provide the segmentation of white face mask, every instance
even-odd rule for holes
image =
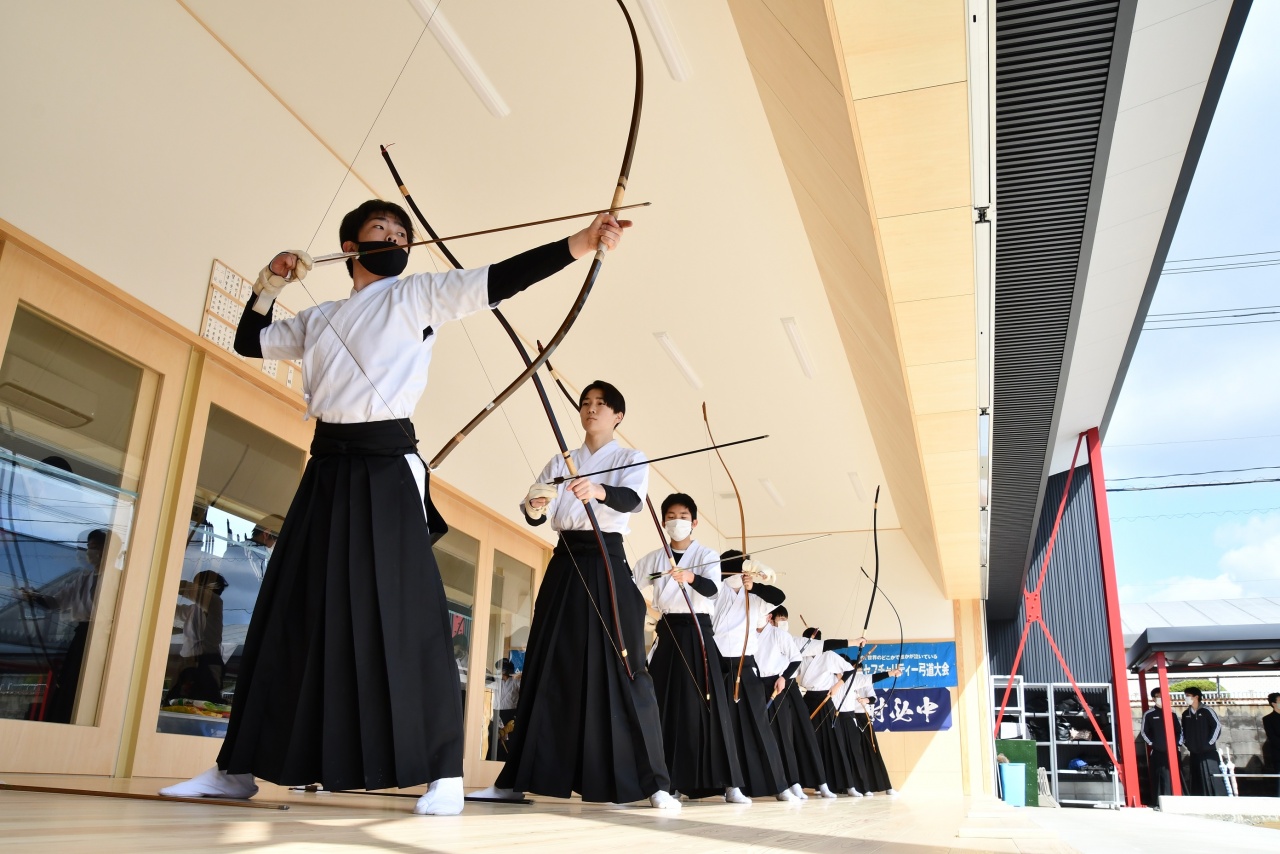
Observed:
[[[779,620],[775,622],[776,627],[784,631],[787,631],[788,624],[788,620]]]
[[[692,531],[692,521],[688,519],[667,519],[664,526],[670,540],[677,542],[682,541],[688,538]]]

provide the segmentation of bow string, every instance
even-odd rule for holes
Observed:
[[[589,500],[583,504],[591,524],[608,577],[614,627],[612,636],[606,624],[605,629],[630,679],[635,679],[628,660],[613,581],[613,564],[593,507]],[[427,233],[437,240],[436,246],[455,269],[464,269],[462,264],[439,237],[413,198],[392,160],[386,146],[380,146],[381,153],[407,205]],[[531,378],[561,453],[572,474],[575,468],[567,444],[540,377],[535,374]],[[532,362],[514,328],[498,308],[494,307],[489,309],[505,331],[526,366]],[[574,565],[594,608],[603,621],[603,616],[570,549],[565,549]]]
[[[523,371],[448,441],[429,463],[434,470],[482,422],[540,369],[566,337],[582,311],[602,268],[607,251],[602,241],[598,246],[583,284],[570,310],[555,333],[537,356],[530,360]],[[621,165],[610,208],[621,208],[627,187],[637,139],[643,100],[644,80],[642,56],[634,23],[623,1],[616,1],[626,21],[632,43],[635,65],[635,90],[630,125]]]
[[[744,640],[735,677],[733,699],[735,703],[739,702],[742,670],[751,634],[754,628],[751,618],[750,594],[744,578],[743,587],[745,610]],[[718,447],[716,455],[729,479],[734,492],[738,507],[740,523],[740,535],[742,556],[740,560],[745,563],[748,558],[746,525],[744,505],[736,482]],[[717,445],[709,421],[706,401],[702,405],[702,414],[707,433],[712,445]]]

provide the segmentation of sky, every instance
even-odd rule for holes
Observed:
[[[1108,488],[1156,484],[1280,478],[1280,322],[1280,313],[1223,319],[1225,325],[1192,329],[1147,331],[1142,334],[1103,444]],[[1280,55],[1280,2],[1254,2],[1231,68],[1150,311],[1147,327],[1176,313],[1261,307],[1280,312],[1280,265],[1169,275],[1170,268],[1269,260],[1280,262]],[[1280,482],[1249,485],[1120,493],[1108,495],[1121,602],[1280,597]],[[1127,478],[1263,466],[1274,468],[1212,475],[1120,481]],[[1176,260],[1270,252],[1275,254],[1182,263]]]

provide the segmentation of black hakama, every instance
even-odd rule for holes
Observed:
[[[883,792],[893,788],[884,761],[877,735],[867,715],[860,713],[842,713],[840,719],[851,718],[860,737],[855,748],[860,751],[861,762],[858,767],[865,787],[860,790],[866,792]]]
[[[808,711],[800,691],[794,680],[788,680],[786,688],[767,705],[766,713],[777,743],[784,770],[784,775],[788,784],[799,784],[802,788],[817,789],[827,782],[816,738],[808,719]],[[762,684],[767,694],[771,694],[777,677],[762,677]]]
[[[1189,753],[1184,794],[1194,796],[1217,796],[1226,797],[1227,793],[1219,756],[1216,750],[1192,752]]]
[[[1150,750],[1148,754],[1148,777],[1150,788],[1150,798],[1148,806],[1159,806],[1159,796],[1172,796],[1173,792],[1167,751]],[[1179,779],[1183,794],[1187,794],[1187,787],[1181,775],[1181,769],[1179,766]]]
[[[592,531],[562,531],[537,595],[524,664],[514,730],[508,740],[509,757],[495,786],[565,799],[576,791],[584,801],[626,803],[647,798],[658,790],[670,791],[661,738],[661,726],[652,678],[645,667],[643,622],[647,607],[627,564],[620,533],[604,534],[614,570],[618,609],[634,680],[627,679],[614,629],[604,563]]]
[[[745,656],[738,702],[733,703],[733,688],[737,674],[739,658],[721,658],[722,670],[738,758],[743,774],[742,791],[751,798],[776,795],[789,787],[776,740],[765,713],[769,695],[761,684],[753,656]]]
[[[840,730],[848,752],[849,764],[853,774],[854,787],[861,792],[875,791],[875,788],[868,788],[874,781],[864,750],[868,735],[860,728],[860,723],[852,712],[843,712],[835,717],[836,727]]]
[[[357,424],[317,423],[311,455],[267,568],[246,636],[227,735],[218,758],[218,767],[231,774],[249,773],[280,785],[323,784],[326,789],[375,789],[412,786],[462,774],[463,726],[444,587],[432,553],[423,500],[405,455],[414,452],[413,423],[405,419]]]
[[[829,788],[836,793],[843,793],[852,788],[859,788],[860,783],[851,761],[851,752],[842,728],[837,724],[833,706],[834,700],[827,701],[825,705],[820,705],[827,697],[827,691],[808,691],[803,697],[807,708],[806,718],[821,706],[816,716],[807,721],[813,730]]]
[[[678,791],[692,798],[723,794],[726,788],[742,786],[744,781],[735,741],[730,709],[731,697],[726,694],[719,651],[714,640],[710,614],[698,614],[698,623],[706,642],[707,666],[705,674],[702,664],[702,648],[695,632],[692,614],[665,614],[655,628],[657,640],[648,668],[653,680],[662,724],[662,742],[672,792]],[[709,692],[704,683],[709,673],[711,682]]]

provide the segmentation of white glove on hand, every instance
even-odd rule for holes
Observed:
[[[289,250],[286,254],[294,256],[296,261],[288,279],[273,272],[270,264],[263,268],[253,286],[254,292],[258,297],[253,310],[260,314],[266,315],[281,292],[290,281],[303,279],[313,266],[313,259],[303,250]]]
[[[743,561],[742,566],[743,572],[755,576],[756,580],[766,584],[773,584],[776,580],[777,575],[775,570],[759,561],[748,558]]]
[[[546,511],[546,505],[539,507],[534,507],[531,503],[534,499],[545,498],[549,502],[557,496],[558,490],[556,486],[539,482],[532,484],[522,505],[525,513],[530,519],[537,519],[542,518]]]

